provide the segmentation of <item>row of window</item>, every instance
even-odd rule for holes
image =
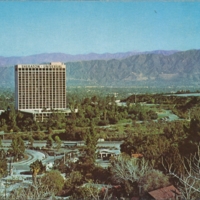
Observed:
[[[44,96],[40,95],[30,95],[22,96],[24,95],[19,95],[19,100],[28,100],[30,97],[32,102],[32,100],[39,100],[43,99],[45,101],[50,101],[51,103],[52,99],[57,99],[55,100],[59,99],[63,99],[67,96],[63,95],[54,94],[52,95],[42,95]]]
[[[26,105],[18,107],[18,109],[35,109],[50,108],[66,108],[66,106],[64,105],[54,105],[56,106],[48,105],[50,106],[45,105],[40,107],[41,106],[28,105],[24,106]]]
[[[66,103],[64,102],[21,102],[18,104],[22,106],[25,105],[23,106],[28,105],[39,105],[37,106],[46,105],[63,105]]]
[[[65,104],[31,104],[25,103],[27,104],[19,104],[20,109],[22,107],[41,107],[39,108],[48,107],[65,107]]]
[[[18,90],[18,94],[25,94],[23,95],[27,94],[25,95],[32,94],[57,94],[61,95],[65,93],[66,89],[65,91],[65,88],[59,87],[53,88],[55,87],[47,89],[42,88],[34,89],[29,88],[21,89]]]
[[[62,94],[58,93],[38,93],[34,92],[36,93],[32,93],[26,94],[20,93],[19,92],[18,97],[23,98],[30,97],[34,97],[38,98],[42,96],[45,97],[49,97],[56,96],[54,97],[59,96],[60,97],[65,96],[65,93]]]
[[[46,87],[50,86],[51,85],[61,85],[65,86],[65,83],[64,82],[54,81],[55,82],[50,81],[45,83],[46,82],[32,82],[31,84],[30,80],[28,83],[28,81],[26,82],[21,82],[17,85],[19,86],[28,85],[31,87],[38,85],[40,85]]]
[[[50,77],[50,78],[54,77],[58,76],[56,77],[61,77],[65,78],[67,76],[65,74],[61,73],[50,73],[46,74],[19,74],[18,78],[28,78],[26,77],[30,78],[33,77],[33,78],[37,77],[41,79],[45,79],[46,77]]]
[[[30,78],[40,78],[41,80],[46,78],[61,77],[65,78],[66,77],[65,74],[61,73],[53,73],[51,74],[43,74],[45,75],[41,74],[26,74],[20,75],[19,74],[18,79],[23,78],[21,79]]]
[[[31,106],[46,107],[51,107],[62,106],[66,104],[64,103],[60,102],[62,103],[20,103],[19,105],[20,107],[27,106]]]
[[[41,68],[29,69],[31,68],[27,69],[29,68],[23,68],[25,69],[18,68],[19,73],[20,72],[27,71],[34,72],[41,71],[39,72],[44,71],[46,72],[51,71],[65,71],[65,68]]]
[[[18,85],[23,84],[30,84],[31,85],[36,84],[40,85],[38,84],[45,85],[58,83],[63,84],[65,85],[66,81],[62,79],[57,79],[49,80],[45,80],[41,81],[35,80],[25,79],[27,80],[22,80],[18,81]]]
[[[61,98],[57,99],[59,98],[54,98],[50,100],[46,99],[42,99],[38,98],[40,99],[33,99],[29,100],[25,99],[18,99],[21,101],[18,103],[27,102],[33,102],[31,103],[38,102],[51,102],[49,103],[54,102],[61,102],[61,103],[65,102],[65,98]]]
[[[65,103],[65,101],[55,101],[51,102],[47,101],[33,101],[29,102],[25,101],[22,101],[18,104],[22,105],[27,104],[35,105],[36,104],[40,105],[45,104],[45,105],[47,104],[51,105],[49,104],[61,104],[61,105]]]
[[[61,81],[65,81],[65,77],[61,76],[56,76],[58,77],[44,77],[46,78],[42,77],[44,78],[36,77],[28,77],[24,78],[26,77],[20,78],[19,77],[18,82],[21,81],[28,81],[26,80],[38,81],[42,82],[46,81],[50,80],[48,81],[55,80],[59,79]]]
[[[65,97],[64,96],[62,97],[56,97],[56,95],[53,99],[53,97],[47,98],[43,97],[45,98],[36,98],[38,97],[34,98],[29,97],[31,98],[21,98],[23,97],[19,98],[20,102],[23,102],[21,101],[26,102],[24,101],[29,102],[61,102],[65,101]]]
[[[48,87],[44,87],[38,86],[35,88],[36,87],[31,87],[27,85],[26,88],[24,85],[18,88],[19,93],[20,92],[27,92],[31,90],[33,91],[44,92],[54,92],[54,90],[56,89],[55,93],[56,92],[63,91],[65,91],[66,88],[64,86],[60,85],[53,85]]]
[[[42,70],[26,70],[28,69],[24,70],[18,69],[18,73],[17,71],[18,75],[20,73],[55,73],[55,72],[59,73],[63,72],[61,73],[66,73],[66,71],[63,67],[63,69],[56,69],[52,70],[52,69],[47,70],[49,69],[45,70],[40,69]]]
[[[61,81],[65,81],[65,77],[51,77],[41,78],[35,77],[37,78],[31,77],[27,77],[25,78],[20,78],[19,77],[18,82],[23,81],[27,81],[31,80],[34,81],[38,81],[42,82],[47,81],[58,80],[59,79]]]
[[[41,77],[35,76],[37,77],[29,76],[25,76],[23,77],[19,77],[18,79],[19,81],[24,80],[36,80],[40,81],[49,80],[58,80],[56,79],[65,80],[66,79],[65,76],[49,76]]]
[[[17,88],[19,89],[17,90],[22,91],[27,91],[31,90],[49,92],[47,91],[51,92],[53,88],[54,90],[55,88],[59,91],[63,91],[65,90],[65,86],[61,85],[51,85],[47,87],[45,87],[41,85],[37,85],[37,87],[31,87],[28,85],[24,86],[26,85],[23,85]]]

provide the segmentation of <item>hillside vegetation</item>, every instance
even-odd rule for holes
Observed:
[[[178,52],[171,54],[147,53],[130,56],[126,58],[122,59],[100,60],[81,61],[75,62],[66,62],[67,70],[67,82],[68,86],[120,86],[118,87],[127,86],[154,85],[161,86],[168,85],[166,86],[176,85],[185,86],[189,85],[193,85],[198,86],[200,82],[200,50],[189,50],[191,51]],[[0,85],[7,87],[14,87],[14,71],[13,67],[0,67]]]

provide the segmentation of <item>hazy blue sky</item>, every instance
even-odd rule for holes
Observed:
[[[117,2],[83,2],[79,1],[73,2],[60,1],[34,2],[26,1],[19,2],[0,2],[0,56],[22,56],[43,53],[59,52],[73,54],[100,53],[111,52],[109,53],[132,51],[170,50],[179,50],[200,49],[200,2],[184,2],[180,1],[176,2],[127,2],[123,1]]]

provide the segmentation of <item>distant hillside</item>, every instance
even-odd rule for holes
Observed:
[[[0,55],[0,67],[5,67],[14,65],[19,64],[36,64],[40,63],[59,62],[70,62],[96,60],[102,60],[117,59],[121,59],[132,56],[133,55],[146,54],[150,52],[139,52],[133,51],[135,52],[128,52],[116,53],[112,54],[110,53],[98,54],[94,53],[86,54],[73,55],[61,53],[47,53],[34,55],[18,57],[1,57]],[[172,54],[177,51],[166,51],[160,50],[158,51],[152,51],[151,53],[157,54],[161,54],[165,55]]]
[[[77,85],[116,86],[154,85],[156,86],[167,85],[194,85],[198,86],[200,83],[200,50],[188,50],[190,51],[178,52],[157,51],[151,52],[146,52],[142,54],[132,55],[123,59],[95,60],[72,62],[66,62],[67,70],[67,82],[68,86],[74,85],[79,86]],[[0,67],[0,85],[14,87],[14,72],[13,67]]]
[[[105,60],[86,61],[73,63],[71,62],[67,63],[68,77],[69,82],[73,81],[77,83],[81,81],[82,83],[96,85],[128,86],[135,85],[159,85],[183,85],[194,84],[196,85],[200,83],[200,50],[190,50],[192,51],[179,52],[169,55],[151,53],[147,54],[136,55],[120,60],[113,59],[105,61]]]

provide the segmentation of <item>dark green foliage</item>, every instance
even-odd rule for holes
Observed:
[[[42,164],[42,161],[38,160],[34,161],[30,166],[30,170],[32,171],[32,175],[33,183],[36,184],[37,179],[37,175],[40,173],[42,173],[46,171],[46,166]]]
[[[3,176],[7,175],[7,161],[6,157],[7,157],[6,153],[3,148],[2,150],[1,148],[0,153],[0,178],[5,177]]]
[[[14,154],[15,159],[19,159],[21,156],[23,157],[25,151],[25,147],[24,142],[20,136],[14,136],[14,139],[13,137],[11,145],[13,156]]]
[[[5,177],[3,176],[7,175],[7,163],[6,159],[0,159],[0,178]]]
[[[77,186],[80,186],[83,182],[83,178],[84,178],[82,174],[78,171],[72,171],[69,176],[68,178],[67,176],[67,181],[65,183],[65,187],[69,189],[74,189],[76,185]]]
[[[32,147],[33,145],[34,140],[32,136],[33,135],[30,135],[28,136],[29,146]]]
[[[154,163],[155,167],[159,167],[161,164],[161,158],[164,157],[164,158],[169,156],[169,151],[173,150],[172,149],[172,145],[171,141],[166,138],[165,136],[159,135],[138,135],[140,136],[136,136],[129,138],[127,138],[121,146],[121,151],[126,153],[130,155],[138,153],[142,154],[144,157],[146,159]],[[173,163],[177,154],[174,154],[170,161]],[[176,144],[178,143],[174,143],[174,145]]]
[[[53,144],[53,140],[51,135],[49,135],[47,141],[46,142],[46,146],[47,148],[51,148]]]
[[[74,140],[75,138],[75,132],[76,134],[75,125],[75,121],[71,120],[67,122],[65,130],[66,132],[66,140]]]
[[[98,125],[101,126],[105,126],[109,124],[109,121],[105,120],[100,120],[102,121],[99,121]]]
[[[85,151],[88,158],[91,159],[92,162],[95,162],[96,156],[96,148],[98,137],[97,139],[97,134],[95,130],[94,126],[91,122],[91,126],[86,134],[85,143],[86,146]]]
[[[84,178],[83,175],[78,171],[73,171],[69,174],[70,175],[66,177],[66,180],[64,186],[64,190],[67,191],[68,196],[69,195],[76,195],[74,196],[78,195],[79,196],[77,192],[77,188],[81,188],[82,187],[78,187],[82,185],[84,181],[83,182]]]
[[[188,130],[191,136],[193,136],[195,138],[196,142],[199,142],[200,140],[200,115],[195,115],[197,116],[193,116],[195,117],[191,119],[190,124],[189,130]]]
[[[95,182],[102,183],[106,183],[110,182],[111,178],[111,174],[110,170],[104,168],[100,166],[96,166],[93,170],[92,173],[93,179]]]
[[[155,170],[150,170],[152,171],[148,171],[144,176],[139,179],[138,184],[140,188],[141,185],[143,195],[146,192],[152,191],[157,189],[160,188],[165,187],[169,185],[170,185],[169,178],[168,176],[164,175],[161,171]]]
[[[47,185],[50,189],[51,187],[51,192],[52,190],[54,194],[56,194],[63,188],[64,184],[64,179],[60,173],[59,171],[54,170],[47,172],[41,179],[41,181],[43,185]]]
[[[58,151],[61,147],[62,142],[59,137],[59,136],[55,136],[56,148]]]

